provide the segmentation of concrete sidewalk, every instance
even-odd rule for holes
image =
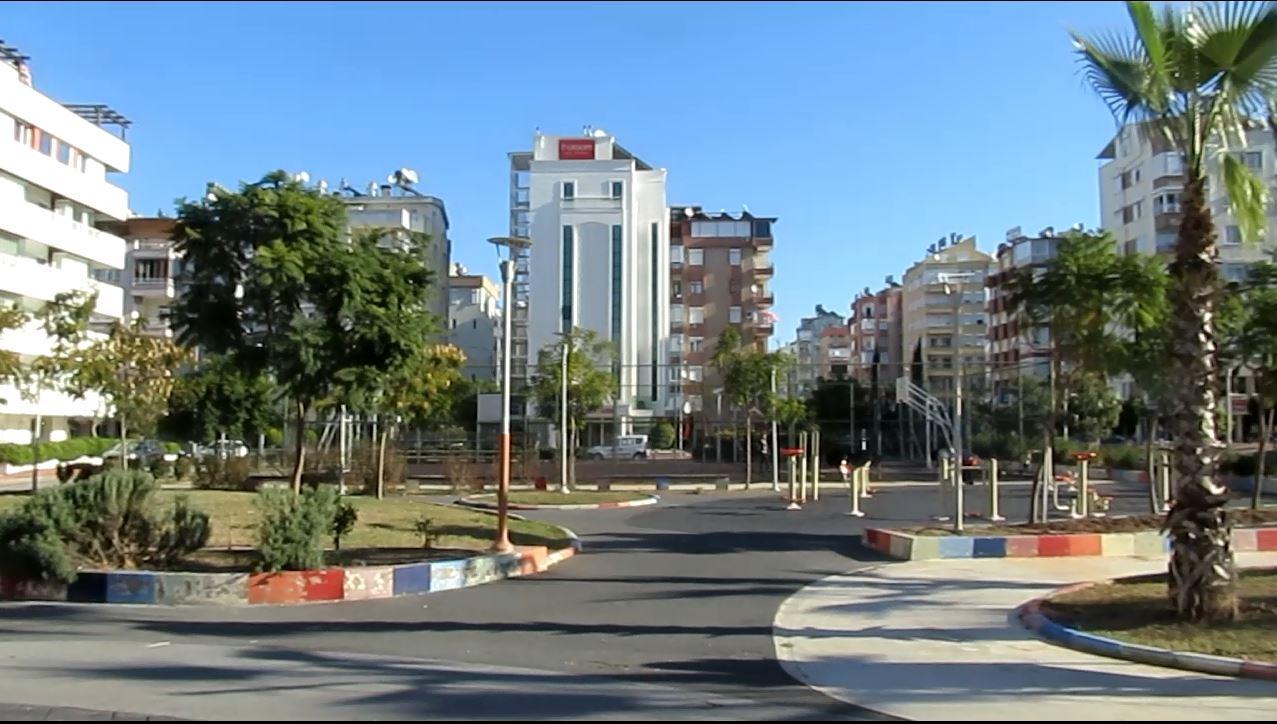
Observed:
[[[777,657],[791,675],[832,697],[894,716],[924,720],[1188,720],[1270,720],[1277,711],[1277,683],[1210,676],[1094,656],[1054,646],[1036,639],[1010,618],[1011,609],[1029,599],[1069,583],[1164,570],[1164,559],[1097,558],[940,560],[899,563],[827,578],[800,591],[781,605],[773,625]],[[1277,553],[1245,553],[1238,556],[1241,566],[1277,565]]]

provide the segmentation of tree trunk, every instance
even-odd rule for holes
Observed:
[[[1237,614],[1235,561],[1230,542],[1231,524],[1225,508],[1229,493],[1216,478],[1220,443],[1216,431],[1218,372],[1213,312],[1219,287],[1214,227],[1206,202],[1204,178],[1189,178],[1181,195],[1183,214],[1176,245],[1176,257],[1170,268],[1173,286],[1171,368],[1175,404],[1171,419],[1174,446],[1172,457],[1174,503],[1163,524],[1173,541],[1168,576],[1169,595],[1181,617],[1197,621],[1232,621]]]
[[[745,451],[746,472],[745,483],[747,490],[752,482],[752,412],[747,412],[746,417],[745,436],[746,440]]]
[[[1263,480],[1266,470],[1265,459],[1267,442],[1273,426],[1273,417],[1277,410],[1264,411],[1261,397],[1259,420],[1260,436],[1257,455],[1255,479],[1252,494],[1252,509],[1258,509],[1262,506]]]
[[[385,464],[386,450],[390,433],[390,424],[383,426],[378,444],[378,456],[376,472],[376,497],[379,501],[384,498],[385,482]]]
[[[1156,415],[1151,415],[1146,418],[1145,425],[1146,429],[1145,454],[1145,472],[1147,477],[1150,512],[1156,515],[1160,510],[1157,492],[1158,487],[1156,475],[1154,444],[1155,432],[1157,421]]]
[[[301,491],[302,480],[305,460],[305,424],[306,404],[300,399],[295,402],[297,417],[295,425],[295,461],[291,479],[291,486],[294,494],[299,495]]]

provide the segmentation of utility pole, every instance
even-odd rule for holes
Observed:
[[[562,336],[563,342],[561,353],[560,428],[560,490],[565,494],[569,492],[569,434],[568,389],[569,363],[571,351],[571,339],[570,334],[566,333]]]

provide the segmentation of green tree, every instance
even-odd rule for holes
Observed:
[[[1252,493],[1251,507],[1257,509],[1262,505],[1263,480],[1266,470],[1267,444],[1273,429],[1274,406],[1277,402],[1277,265],[1265,264],[1253,268],[1243,293],[1234,296],[1239,300],[1240,318],[1236,323],[1232,337],[1236,353],[1234,359],[1250,368],[1253,374],[1258,405],[1260,433],[1256,464],[1255,483]]]
[[[161,425],[167,432],[183,439],[210,441],[222,434],[239,439],[248,439],[252,433],[262,433],[277,420],[275,387],[268,376],[259,372],[247,372],[226,355],[209,355],[204,357],[196,368],[178,377],[171,395],[168,415]]]
[[[299,493],[305,461],[305,422],[314,404],[335,392],[343,372],[386,350],[349,343],[364,317],[369,299],[358,270],[364,269],[346,238],[345,207],[340,200],[308,188],[279,170],[233,192],[213,186],[203,199],[180,203],[175,241],[188,266],[184,293],[172,307],[173,322],[181,342],[228,358],[248,376],[269,375],[290,400],[295,413],[296,437],[292,489]]]
[[[1159,16],[1146,2],[1129,2],[1133,32],[1072,37],[1090,83],[1121,125],[1132,121],[1141,137],[1157,139],[1182,155],[1184,184],[1180,199],[1182,214],[1172,264],[1170,379],[1175,401],[1171,412],[1175,502],[1164,523],[1173,540],[1167,587],[1181,617],[1197,620],[1233,620],[1237,614],[1235,562],[1230,545],[1231,524],[1224,507],[1229,495],[1216,476],[1220,445],[1216,430],[1218,366],[1214,307],[1220,289],[1216,235],[1207,190],[1211,161],[1218,161],[1231,210],[1245,239],[1254,240],[1264,225],[1267,187],[1232,151],[1244,145],[1248,118],[1258,114],[1272,115],[1277,90],[1277,9],[1267,3],[1219,3],[1181,8],[1166,6]]]
[[[1071,429],[1076,431],[1082,440],[1096,440],[1110,433],[1117,423],[1121,408],[1121,404],[1104,377],[1091,374],[1072,375],[1067,394],[1067,423]]]
[[[768,353],[753,347],[743,345],[739,331],[736,327],[730,327],[721,334],[711,358],[711,364],[718,370],[723,381],[724,393],[735,408],[745,413],[746,453],[746,471],[745,482],[747,486],[752,483],[753,441],[753,421],[756,416],[772,415],[776,396],[772,391],[773,374],[780,374],[786,363],[786,357],[779,353]]]
[[[139,434],[152,433],[161,417],[166,413],[179,366],[189,358],[189,352],[169,338],[149,335],[143,332],[140,322],[129,325],[119,322],[113,323],[107,336],[94,341],[81,351],[81,361],[74,373],[74,383],[83,391],[91,390],[98,393],[112,410],[118,423],[122,451],[126,451],[128,431],[132,428]],[[128,456],[122,452],[122,461],[127,465]]]
[[[568,431],[568,447],[560,452],[569,460],[567,488],[575,483],[575,456],[580,430],[584,428],[588,415],[602,408],[608,399],[615,399],[619,391],[613,365],[615,350],[610,341],[600,339],[594,331],[577,328],[567,335],[565,341],[548,344],[538,351],[537,369],[532,384],[532,396],[541,415],[551,420],[557,427]],[[568,390],[567,421],[562,420],[561,402],[563,354],[565,343],[567,348],[567,386]]]

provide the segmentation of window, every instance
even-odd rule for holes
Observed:
[[[54,137],[47,133],[41,131],[39,134],[38,150],[45,155],[52,155],[53,151],[53,145]]]
[[[703,282],[699,280],[689,281],[689,293],[695,295],[704,294],[704,289]]]
[[[1225,244],[1234,245],[1240,244],[1242,240],[1239,226],[1233,225],[1228,225],[1226,231]]]
[[[689,340],[689,352],[698,352],[702,351],[704,341],[702,337],[691,337]]]
[[[672,307],[671,306],[670,315],[671,322],[675,324],[682,324],[684,315],[683,313],[684,309],[682,305],[676,305]]]
[[[14,124],[14,140],[24,145],[31,145],[32,126],[15,119]]]
[[[610,194],[613,199],[620,199],[623,195],[623,182],[619,181],[612,181],[610,184]]]
[[[1132,171],[1123,171],[1119,177],[1121,189],[1128,189],[1134,184]]]
[[[740,323],[742,318],[741,310],[741,306],[731,306],[729,309],[729,323],[736,324]]]
[[[672,382],[679,381],[680,377],[680,367],[676,366],[672,366],[668,368],[668,380]]]
[[[472,329],[477,329],[477,318],[473,320],[472,321]]]
[[[704,253],[703,249],[688,249],[687,254],[688,264],[692,266],[699,266],[703,265],[703,259]]]
[[[670,346],[671,352],[678,350],[682,350],[683,344],[683,339],[682,334],[670,334]]]
[[[1179,201],[1179,194],[1172,192],[1158,195],[1154,197],[1154,213],[1178,213],[1181,209]]]
[[[456,330],[459,321],[454,318],[452,321],[452,328]]]
[[[1167,175],[1177,175],[1182,173],[1183,169],[1183,158],[1177,153],[1169,153],[1164,156],[1164,170]]]
[[[1263,165],[1263,155],[1262,151],[1245,151],[1242,159],[1245,166],[1254,171],[1262,171]]]
[[[561,310],[561,331],[570,331],[573,326],[574,258],[574,234],[573,227],[569,225],[563,225],[562,232],[561,259],[562,263]]]
[[[689,307],[688,314],[688,323],[693,325],[704,324],[704,308],[699,306],[695,306],[693,307]]]
[[[63,164],[70,165],[72,147],[64,142],[59,141],[57,145],[56,159]]]
[[[753,236],[758,237],[771,237],[770,225],[770,221],[765,221],[757,220],[753,222]]]
[[[740,248],[729,248],[729,264],[733,266],[739,266],[741,263],[742,256]]]
[[[703,377],[703,367],[699,365],[696,365],[687,367],[687,378],[689,381],[698,382],[702,381]]]
[[[670,246],[670,258],[673,265],[678,266],[682,264],[684,260],[683,247],[680,245]]]
[[[167,260],[157,259],[143,259],[136,262],[134,268],[134,277],[135,281],[145,281],[166,279],[168,275],[167,264]]]
[[[678,298],[682,296],[682,284],[681,280],[671,280],[671,290],[673,298]]]
[[[611,300],[611,312],[612,342],[619,348],[621,342],[623,283],[623,257],[622,238],[623,226],[614,224],[611,228],[612,279]]]
[[[952,340],[951,336],[945,335],[943,336],[934,336],[929,338],[928,343],[930,347],[948,347],[952,346]]]
[[[564,181],[562,184],[562,199],[575,199],[575,181]]]

